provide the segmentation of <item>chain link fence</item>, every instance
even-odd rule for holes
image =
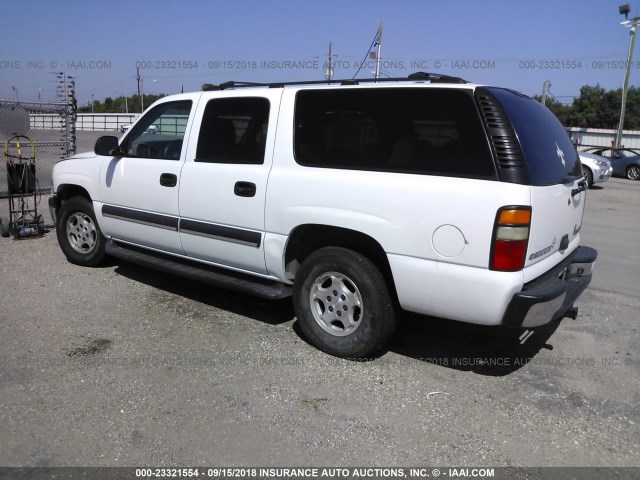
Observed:
[[[0,100],[0,141],[5,162],[0,171],[0,196],[8,196],[8,190],[6,162],[7,158],[6,151],[11,155],[17,155],[17,145],[13,137],[17,135],[28,137],[35,144],[35,159],[37,186],[39,191],[49,191],[52,186],[52,174],[53,165],[59,160],[75,153],[76,147],[75,112],[70,102],[27,102]],[[20,139],[22,157],[31,157],[31,148],[28,141],[24,139]]]

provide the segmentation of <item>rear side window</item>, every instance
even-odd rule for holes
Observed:
[[[582,176],[582,169],[577,152],[564,127],[551,111],[531,98],[506,89],[492,88],[490,90],[501,103],[510,119],[520,142],[531,179],[531,185],[547,185],[571,182]]]
[[[294,148],[296,161],[305,166],[346,169],[386,171],[495,179],[495,171],[489,148],[473,98],[469,92],[461,90],[426,88],[387,89],[381,88],[337,90],[305,90],[298,92],[296,99]]]
[[[268,99],[260,97],[238,97],[212,100],[206,105],[199,136],[195,162],[224,163],[253,164],[263,164],[264,158],[270,104]]]

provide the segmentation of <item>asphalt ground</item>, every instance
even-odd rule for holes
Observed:
[[[613,179],[589,192],[582,233],[583,244],[598,248],[599,257],[592,284],[577,303],[580,313],[577,320],[566,319],[535,332],[523,345],[520,331],[474,326],[433,318],[402,315],[398,330],[387,350],[366,363],[337,359],[312,348],[302,337],[289,300],[269,302],[160,273],[115,260],[101,268],[81,268],[66,262],[52,229],[44,237],[27,240],[0,239],[0,466],[435,466],[640,466],[640,343],[638,339],[640,223],[637,210],[640,200],[640,182]],[[49,221],[45,197],[38,208]],[[7,215],[7,200],[0,200],[0,214]]]

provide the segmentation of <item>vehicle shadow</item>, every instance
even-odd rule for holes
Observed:
[[[386,348],[375,356],[365,360],[375,361],[389,351],[417,361],[462,371],[468,371],[487,376],[505,376],[523,367],[543,349],[554,349],[546,342],[558,328],[560,321],[532,330],[474,325],[440,318],[400,312],[396,331]],[[115,259],[115,272],[119,275],[169,293],[271,325],[279,325],[296,319],[291,300],[266,300],[143,267]],[[296,320],[293,324],[293,331],[302,341],[309,344]],[[524,339],[529,332],[533,333]]]
[[[469,324],[440,318],[405,313],[400,316],[397,332],[388,346],[389,351],[420,361],[462,371],[468,371],[487,376],[504,376],[518,370],[528,363],[543,349],[553,350],[553,346],[547,343],[560,324],[559,320],[535,329],[512,328]]]
[[[151,269],[123,261],[114,259],[115,273],[127,278],[175,295],[184,297],[203,304],[240,315],[272,325],[277,325],[293,320],[295,316],[290,299],[276,300],[264,300],[256,297],[170,274]]]

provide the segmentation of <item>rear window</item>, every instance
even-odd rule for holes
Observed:
[[[547,185],[570,182],[582,176],[582,169],[577,152],[564,127],[551,111],[531,98],[506,89],[490,88],[492,92],[506,110],[520,142],[529,171],[532,185]]]
[[[300,165],[328,168],[386,171],[481,178],[496,178],[495,170],[485,134],[470,91],[429,88],[386,89],[381,87],[337,90],[304,90],[297,93],[295,116],[295,158]]]

